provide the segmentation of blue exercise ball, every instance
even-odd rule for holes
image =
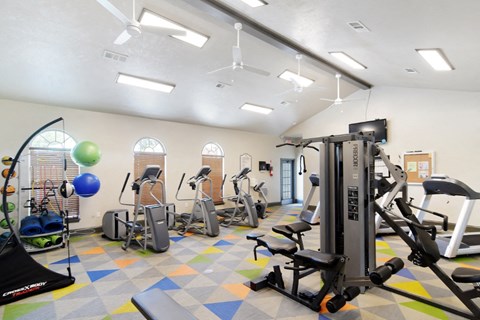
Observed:
[[[96,175],[89,173],[84,173],[79,175],[74,178],[72,183],[76,194],[81,197],[90,197],[94,195],[99,191],[100,187],[100,181]]]

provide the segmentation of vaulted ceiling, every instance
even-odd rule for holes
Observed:
[[[0,5],[0,98],[89,110],[279,135],[290,127],[329,107],[332,103],[321,98],[335,99],[337,93],[335,73],[343,75],[340,82],[341,96],[345,97],[358,90],[367,104],[370,86],[394,86],[448,90],[480,91],[480,62],[477,57],[480,45],[475,35],[480,28],[480,2],[472,0],[458,2],[443,0],[405,1],[375,0],[323,0],[266,0],[267,6],[252,8],[238,0],[136,0],[136,19],[144,8],[208,36],[209,40],[202,48],[194,47],[169,36],[143,32],[142,36],[117,46],[113,42],[124,29],[122,23],[95,0],[1,0]],[[175,89],[169,94],[119,84],[115,82],[118,72],[175,84]],[[456,70],[448,72],[435,72],[414,50],[421,48],[441,48]],[[237,44],[235,22],[241,22],[240,45],[244,63],[269,72],[268,76],[230,68],[213,73],[209,72],[232,64],[232,46]],[[297,53],[302,54],[300,73],[316,81],[301,92],[295,92],[293,83],[277,78],[286,69],[298,73]],[[353,70],[330,56],[331,51],[344,51],[368,68],[364,70]],[[268,116],[238,109],[247,102],[275,109]],[[128,17],[132,12],[132,0],[109,0]],[[105,57],[105,50],[127,57],[124,62]],[[360,21],[368,30],[359,33],[350,25]],[[417,73],[409,73],[405,69],[414,69]]]

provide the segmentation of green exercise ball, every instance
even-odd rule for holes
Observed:
[[[96,165],[100,161],[101,157],[101,153],[98,145],[90,141],[82,141],[75,145],[75,146],[71,151],[71,157],[74,162],[78,165],[84,167],[90,167]]]
[[[8,213],[9,213],[15,210],[16,207],[14,203],[12,202],[7,202],[7,207]],[[4,212],[3,208],[3,204],[0,204],[0,211],[3,212]]]

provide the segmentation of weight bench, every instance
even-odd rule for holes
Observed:
[[[309,224],[302,222],[296,222],[288,225],[274,226],[272,230],[277,233],[284,235],[287,238],[277,238],[269,235],[253,234],[246,235],[247,239],[258,242],[254,248],[254,255],[257,260],[257,247],[265,247],[272,255],[281,254],[291,259],[294,266],[283,266],[287,270],[293,270],[293,276],[291,291],[286,290],[279,264],[275,265],[272,272],[265,276],[251,281],[248,285],[252,290],[257,291],[266,287],[269,287],[306,306],[315,311],[319,311],[321,302],[330,291],[333,291],[340,297],[336,303],[327,307],[330,312],[337,312],[345,303],[345,301],[350,301],[361,292],[357,287],[352,287],[343,289],[343,276],[345,267],[346,259],[343,255],[332,254],[308,249],[304,249],[302,238],[302,232],[312,230]],[[300,279],[301,279],[316,272],[322,272],[323,285],[319,292],[315,293],[305,292],[298,292]]]
[[[267,235],[256,233],[251,233],[245,236],[248,240],[252,240],[258,242],[254,248],[254,257],[257,261],[257,247],[265,247],[272,255],[281,254],[293,260],[293,254],[299,250],[303,250],[304,246],[302,236],[303,236],[303,232],[311,230],[311,226],[303,222],[295,222],[290,224],[273,226],[272,231],[282,235],[286,238],[279,238]]]
[[[135,294],[131,299],[131,301],[134,305],[147,320],[158,320],[162,319],[177,320],[187,320],[198,319],[174,300],[167,294],[157,287],[153,289]]]

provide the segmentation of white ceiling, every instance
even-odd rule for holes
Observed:
[[[211,37],[203,48],[196,48],[170,37],[145,33],[141,38],[133,39],[121,46],[112,43],[124,26],[95,0],[1,0],[0,5],[0,97],[66,107],[129,115],[279,135],[290,127],[327,108],[331,103],[319,99],[336,97],[335,68],[342,73],[341,89],[342,97],[370,86],[395,86],[449,90],[480,91],[480,43],[476,37],[480,29],[480,0],[464,0],[460,2],[448,0],[362,0],[266,0],[269,5],[252,9],[238,0],[136,0],[137,18],[143,7]],[[236,44],[236,34],[233,25],[237,20],[245,24],[240,41],[244,63],[271,72],[268,78],[245,71],[226,70],[212,74],[206,73],[232,63],[232,45]],[[167,94],[116,84],[115,80],[118,72],[126,73],[176,84],[175,91]],[[315,84],[300,94],[290,91],[294,85],[277,77],[284,69],[297,70],[296,52],[304,53],[301,73],[315,80]],[[455,68],[452,72],[434,72],[416,52],[415,48],[441,48]],[[366,70],[355,71],[337,62],[329,55],[328,51],[344,51],[366,66]],[[272,107],[274,111],[267,116],[243,111],[238,108],[246,102]],[[112,61],[103,57],[104,49],[127,55],[127,62]],[[125,14],[130,15],[132,0],[110,0]],[[356,33],[346,23],[359,20],[370,29],[368,33]],[[404,68],[415,68],[418,74],[408,74]],[[368,89],[360,94],[368,101]],[[226,84],[223,88],[216,88],[219,82]],[[273,38],[266,36],[271,31]]]

